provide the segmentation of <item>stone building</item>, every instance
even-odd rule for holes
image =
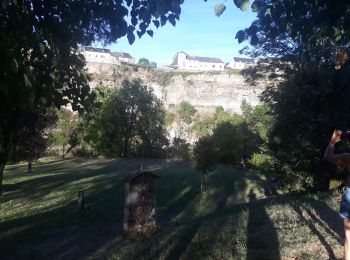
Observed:
[[[236,69],[240,69],[238,70],[244,69],[251,66],[254,66],[256,63],[255,59],[247,58],[245,58],[233,57],[229,63],[228,63],[226,67],[229,68]]]
[[[121,62],[123,63],[134,64],[135,62],[134,58],[128,53],[122,52],[112,52],[111,55],[115,57]]]
[[[81,53],[84,55],[86,62],[91,63],[99,63],[115,65],[120,65],[121,63],[125,63],[134,64],[135,62],[134,58],[128,53],[120,52],[111,52],[110,49],[101,48],[89,47],[86,46],[81,49]]]
[[[173,62],[169,67],[185,70],[204,71],[223,71],[224,69],[224,63],[221,59],[217,58],[203,57],[196,56],[192,56],[184,52],[178,52],[175,56]]]
[[[122,63],[116,58],[116,57],[112,55],[109,49],[100,48],[90,47],[84,47],[81,49],[81,53],[84,55],[86,62],[91,63],[96,63],[113,64],[118,65]]]

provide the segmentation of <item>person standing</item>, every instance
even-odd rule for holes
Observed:
[[[344,260],[350,260],[350,182],[348,177],[345,184],[345,188],[340,205],[339,215],[343,218],[345,236],[344,247]],[[345,167],[348,173],[350,174],[350,153],[346,153],[334,154],[334,148],[335,144],[336,144],[342,140],[342,131],[336,129],[333,133],[324,155],[324,159],[329,162],[336,165],[341,167]]]

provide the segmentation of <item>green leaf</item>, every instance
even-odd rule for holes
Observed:
[[[31,82],[25,73],[23,75],[25,86],[30,88],[32,86]]]
[[[166,16],[162,15],[161,18],[161,26],[164,26],[165,25],[167,20]]]
[[[160,23],[158,20],[154,20],[153,22],[157,29],[159,27]]]
[[[214,7],[214,11],[215,15],[219,17],[220,16],[221,16],[226,9],[226,6],[223,4],[218,4]]]
[[[135,37],[133,33],[128,33],[127,36],[128,41],[131,46],[134,42],[135,40]]]
[[[153,31],[151,30],[147,30],[147,34],[151,36],[152,38],[153,36]]]

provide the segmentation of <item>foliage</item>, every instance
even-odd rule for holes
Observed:
[[[17,128],[18,122],[23,119],[17,117],[26,111],[54,106],[59,109],[63,105],[71,104],[73,109],[82,111],[88,107],[93,97],[90,93],[88,82],[88,77],[84,68],[85,62],[83,57],[79,52],[79,46],[89,45],[97,41],[103,44],[109,44],[126,35],[129,43],[133,43],[135,39],[134,32],[140,37],[146,33],[152,36],[154,31],[150,28],[153,24],[156,28],[165,25],[168,21],[174,26],[179,17],[183,0],[165,1],[91,1],[34,1],[26,0],[22,1],[12,0],[10,1],[2,1],[0,8],[0,61],[0,187],[3,179],[3,169],[8,159],[16,141],[17,132],[22,130]]]
[[[191,155],[191,150],[190,145],[185,139],[178,137],[174,137],[170,146],[167,151],[167,156],[170,158],[180,159],[184,161],[190,161],[192,156]]]
[[[61,157],[63,158],[70,152],[79,145],[81,141],[80,141],[82,133],[82,129],[79,128],[79,120],[78,116],[71,111],[63,108],[57,111],[58,116],[58,120],[56,124],[56,129],[53,131],[52,136],[53,142],[53,146],[57,146],[61,148]]]
[[[255,135],[248,129],[248,125],[244,122],[234,124],[230,122],[225,122],[220,124],[214,129],[212,138],[214,143],[217,154],[218,162],[226,164],[233,164],[238,165],[242,159],[250,156],[254,152],[258,149],[258,141]]]
[[[145,66],[150,66],[150,61],[146,58],[140,58],[138,62],[138,65]]]
[[[274,161],[272,156],[265,153],[260,153],[256,152],[258,153],[253,153],[250,159],[249,160],[249,164],[255,168],[261,170],[265,171],[269,171],[273,169],[274,165]]]
[[[213,139],[211,136],[207,135],[200,138],[195,144],[193,150],[193,154],[195,163],[195,167],[196,169],[201,171],[202,173],[201,184],[201,189],[202,191],[206,190],[206,176],[209,170],[214,167],[214,166],[216,162],[216,152],[215,152]]]
[[[176,116],[174,113],[167,111],[165,113],[164,123],[166,127],[171,126],[175,120]]]
[[[195,137],[199,138],[212,134],[212,131],[214,127],[214,121],[212,117],[208,116],[200,117],[201,116],[196,116],[193,120],[193,122],[189,131],[195,135]]]
[[[239,164],[243,158],[245,160],[256,153],[267,153],[268,135],[273,121],[268,106],[265,104],[261,104],[254,107],[250,106],[247,102],[243,101],[241,106],[242,110],[242,115],[227,112],[221,107],[217,107],[213,115],[208,117],[201,118],[197,116],[194,121],[191,127],[191,130],[195,136],[200,138],[207,135],[211,136],[217,153],[216,157],[217,163],[235,164]]]
[[[14,149],[11,155],[11,160],[26,160],[30,162],[39,158],[44,152],[50,143],[50,136],[55,125],[57,118],[56,113],[54,109],[50,109],[46,111],[33,110],[29,111],[19,117],[22,119],[18,122],[20,131],[16,139],[16,143],[14,145]]]
[[[157,71],[153,71],[153,80],[159,84],[160,86],[165,87],[170,83],[175,74],[174,72],[170,72],[159,70]]]
[[[203,172],[207,172],[216,162],[216,153],[215,153],[213,140],[210,135],[209,137],[208,135],[200,138],[195,144],[193,149],[193,153],[195,161],[195,168]]]
[[[153,61],[152,60],[149,64],[149,66],[153,68],[157,68],[157,63]]]
[[[192,120],[193,117],[196,112],[196,110],[189,102],[185,101],[181,101],[177,110],[177,112],[180,118],[180,120],[186,124],[191,124]]]
[[[144,85],[141,80],[135,80],[131,81],[125,80],[122,84],[121,88],[117,90],[113,89],[101,88],[97,89],[99,100],[95,105],[96,106],[92,115],[87,115],[85,119],[85,126],[86,130],[85,141],[99,154],[107,156],[124,156],[135,155],[149,157],[155,157],[162,156],[164,146],[168,144],[165,136],[164,119],[165,113],[161,101],[156,98],[151,89]]]
[[[275,157],[275,171],[279,173],[280,182],[291,189],[310,189],[323,190],[328,188],[330,175],[335,174],[334,168],[323,161],[323,153],[332,132],[334,128],[347,129],[350,123],[349,113],[350,109],[348,99],[349,93],[350,69],[347,61],[339,70],[335,70],[335,55],[341,47],[349,46],[349,36],[350,31],[348,2],[340,1],[287,1],[267,0],[265,1],[255,1],[252,6],[253,10],[257,12],[257,19],[247,28],[238,32],[236,36],[239,42],[248,41],[253,46],[242,51],[247,54],[260,59],[257,66],[243,71],[247,81],[257,84],[262,80],[269,82],[269,87],[263,92],[262,99],[267,105],[273,118],[270,130],[266,134],[261,131],[261,137],[265,139],[267,144],[267,152]]]

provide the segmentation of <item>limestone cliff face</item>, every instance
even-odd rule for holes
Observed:
[[[232,112],[241,113],[240,107],[243,100],[254,106],[260,102],[258,97],[265,88],[264,84],[257,86],[250,86],[245,83],[243,77],[236,72],[232,73],[226,72],[204,72],[164,71],[157,69],[145,69],[134,67],[117,67],[117,69],[105,68],[95,70],[98,65],[94,64],[94,71],[90,70],[93,75],[93,80],[90,85],[94,86],[99,83],[118,86],[123,79],[141,78],[146,84],[153,88],[155,95],[163,101],[166,108],[170,109],[182,101],[187,101],[193,105],[199,112],[213,112],[217,106],[222,106],[224,109]]]

